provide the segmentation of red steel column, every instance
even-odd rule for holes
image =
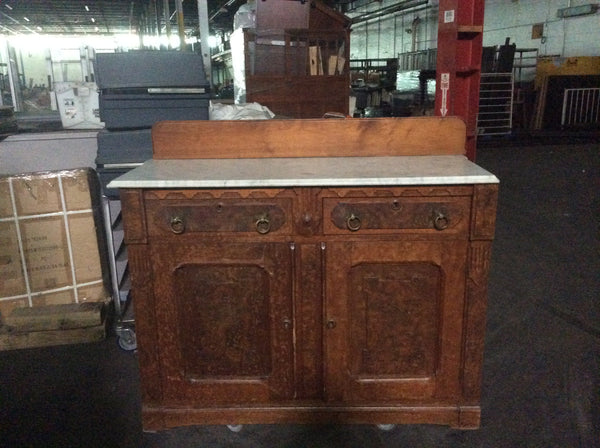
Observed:
[[[466,155],[471,160],[475,160],[477,129],[477,123],[483,30],[484,6],[484,0],[439,0],[438,37],[436,75],[435,113],[439,116],[459,116],[466,122]]]

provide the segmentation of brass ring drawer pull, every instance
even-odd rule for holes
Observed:
[[[175,215],[177,216],[172,216],[170,222],[170,228],[172,232],[176,234],[180,234],[184,232],[185,230],[185,223],[182,217]]]
[[[359,217],[352,213],[348,217],[346,221],[346,223],[348,230],[353,231],[358,231],[361,227],[362,223]]]
[[[443,230],[447,228],[449,224],[449,220],[447,216],[442,212],[439,212],[439,211],[434,213],[433,225],[436,230]]]
[[[260,234],[266,234],[270,231],[271,227],[270,221],[268,217],[267,216],[263,216],[257,220],[255,224],[257,232]]]

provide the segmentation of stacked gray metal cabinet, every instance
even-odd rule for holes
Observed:
[[[105,223],[109,243],[112,290],[117,317],[116,330],[122,348],[130,350],[136,347],[133,318],[129,304],[129,284],[126,248],[123,244],[123,239],[118,191],[106,188],[109,182],[152,157],[151,127],[154,123],[164,120],[208,120],[209,84],[205,75],[202,56],[191,52],[142,50],[122,53],[97,53],[96,58],[95,74],[99,92],[100,119],[105,123],[105,129],[100,131],[97,138],[98,148],[96,164],[104,195]]]
[[[106,190],[106,186],[111,180],[152,157],[152,149],[150,133],[153,124],[162,120],[208,120],[209,84],[205,74],[202,56],[193,52],[173,51],[140,50],[120,53],[97,53],[96,58],[95,74],[99,92],[100,119],[105,123],[105,130],[98,133],[98,152],[96,162],[98,171],[106,193],[110,197],[118,197],[118,192]]]

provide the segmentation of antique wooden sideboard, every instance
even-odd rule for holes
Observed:
[[[111,183],[110,188],[120,188],[131,275],[141,378],[143,427],[148,431],[193,424],[298,423],[433,423],[473,429],[480,425],[480,392],[488,269],[494,229],[498,179],[464,157],[465,124],[455,118],[279,120],[243,122],[160,122],[153,128],[154,158]]]

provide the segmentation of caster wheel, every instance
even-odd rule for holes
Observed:
[[[386,431],[390,431],[394,429],[396,425],[394,424],[378,424],[377,427],[379,430]]]
[[[227,425],[227,428],[232,432],[233,432],[237,433],[241,431],[243,427],[243,425]]]
[[[134,351],[137,347],[137,343],[135,333],[130,330],[128,331],[123,331],[121,335],[118,336],[118,344],[120,348],[126,351]]]

